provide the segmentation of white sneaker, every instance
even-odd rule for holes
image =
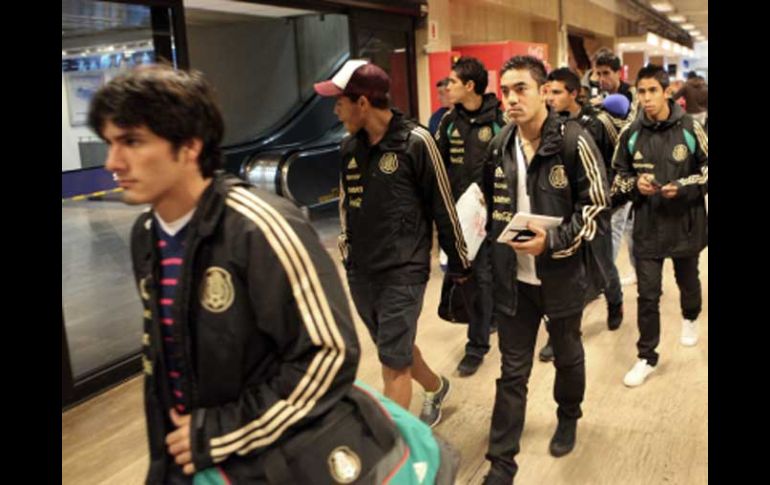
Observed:
[[[637,277],[635,271],[628,276],[624,277],[620,279],[620,282],[622,286],[626,286],[633,285],[637,283]]]
[[[648,365],[646,359],[639,359],[629,372],[625,376],[623,381],[626,386],[631,387],[635,387],[643,384],[648,375],[652,373],[655,369],[655,367]]]
[[[680,341],[681,345],[690,347],[696,345],[698,340],[698,324],[697,320],[691,320],[683,319],[682,324],[682,331]]]

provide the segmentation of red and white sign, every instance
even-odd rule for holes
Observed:
[[[430,21],[429,24],[429,40],[432,41],[437,41],[438,39],[439,34],[438,30],[439,26],[437,21]]]

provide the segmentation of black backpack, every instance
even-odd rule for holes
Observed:
[[[612,259],[612,251],[611,216],[608,209],[601,212],[596,219],[597,231],[592,241],[584,241],[581,252],[585,267],[587,280],[586,303],[590,302],[606,289],[609,282],[610,269],[614,263]],[[563,138],[563,145],[562,158],[568,178],[572,187],[576,187],[577,171],[577,164],[581,163],[578,158],[577,147],[578,136],[584,133],[584,129],[579,121],[574,119],[562,120]],[[604,164],[599,162],[599,169],[602,174],[606,192],[609,193],[606,171]],[[590,136],[583,136],[597,152],[599,152]]]

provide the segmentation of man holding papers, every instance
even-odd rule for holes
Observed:
[[[591,137],[574,121],[563,122],[545,106],[546,71],[542,61],[528,56],[515,56],[501,68],[501,85],[506,113],[512,121],[490,143],[485,171],[485,195],[490,202],[489,237],[495,241],[517,213],[556,217],[561,223],[546,229],[548,221],[529,221],[527,228],[533,233],[527,241],[493,243],[492,256],[495,301],[494,316],[497,322],[501,355],[501,376],[497,382],[487,458],[492,464],[484,484],[510,484],[518,468],[515,460],[524,423],[528,379],[532,368],[536,337],[542,316],[550,319],[548,328],[554,349],[556,373],[554,394],[557,404],[558,425],[550,444],[551,455],[559,457],[569,453],[575,445],[577,420],[582,416],[581,407],[585,386],[585,366],[580,327],[587,283],[583,242],[596,236],[598,215],[609,206],[606,174],[601,157]]]
[[[493,93],[485,93],[488,82],[488,74],[484,65],[477,59],[470,57],[461,57],[454,65],[448,78],[447,95],[454,108],[442,118],[436,134],[436,142],[446,168],[455,201],[460,199],[472,183],[482,184],[483,161],[487,146],[495,134],[499,132],[504,124],[500,102]],[[465,354],[457,368],[460,376],[470,376],[476,372],[490,348],[489,337],[492,324],[492,281],[489,257],[490,242],[485,241],[480,247],[473,262],[473,275],[466,290],[470,297],[469,319]]]

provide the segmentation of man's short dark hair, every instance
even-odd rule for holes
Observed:
[[[621,67],[621,63],[619,58],[613,54],[606,54],[598,57],[596,63],[597,68],[600,66],[606,66],[615,72],[619,71]]]
[[[692,79],[697,78],[699,77],[696,71],[693,70],[693,71],[688,72],[687,77],[687,79]]]
[[[580,87],[580,80],[578,76],[568,68],[564,67],[552,71],[547,78],[548,81],[558,81],[562,82],[569,93],[574,93],[579,91]]]
[[[213,89],[200,72],[177,70],[168,65],[158,64],[149,66],[141,66],[116,77],[97,91],[91,103],[88,118],[89,126],[102,138],[105,125],[108,121],[123,129],[144,126],[155,134],[169,141],[176,151],[186,142],[199,137],[203,145],[198,161],[203,178],[209,178],[223,164],[220,146],[224,132],[224,120],[216,102]]]
[[[463,83],[474,81],[474,92],[479,95],[484,95],[488,84],[488,74],[486,68],[478,59],[471,57],[460,57],[453,66],[452,69]]]
[[[523,56],[519,55],[511,58],[503,64],[501,71],[501,77],[508,71],[513,69],[518,70],[527,70],[540,88],[547,80],[547,72],[545,66],[541,60],[531,56]]]
[[[445,77],[437,82],[435,85],[438,88],[446,87],[448,84],[449,80],[450,79]]]
[[[670,83],[668,74],[665,69],[661,66],[653,64],[648,64],[648,65],[640,69],[637,75],[636,84],[638,86],[640,80],[645,79],[656,79],[664,90],[668,87]]]
[[[611,49],[607,47],[601,47],[591,56],[591,60],[595,63],[598,58],[605,55],[612,55],[613,53]]]

